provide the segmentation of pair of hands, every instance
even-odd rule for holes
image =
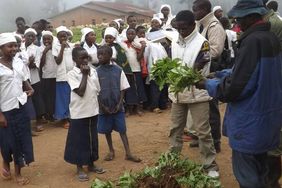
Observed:
[[[85,65],[81,64],[80,67],[80,69],[83,75],[90,75],[90,67],[87,65]]]
[[[118,105],[112,110],[107,107],[103,105],[101,105],[103,110],[106,114],[114,114],[118,112],[120,108],[121,104],[122,103],[118,103]]]
[[[34,62],[35,62],[35,57],[33,55],[29,57],[29,66],[28,64],[29,68],[33,69],[37,67],[36,66]]]
[[[208,76],[197,83],[195,84],[196,88],[201,89],[205,89],[205,83],[207,79],[211,79],[215,78],[215,72],[213,72],[208,75]]]

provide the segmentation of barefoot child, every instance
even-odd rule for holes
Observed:
[[[97,97],[99,89],[99,83],[96,71],[88,66],[89,61],[87,52],[84,48],[80,47],[75,47],[72,52],[73,61],[76,62],[76,66],[72,70],[68,72],[68,82],[70,86],[71,90],[71,99],[69,107],[71,120],[67,138],[64,159],[68,162],[77,165],[77,173],[79,181],[88,181],[89,179],[88,175],[83,171],[83,165],[88,165],[88,171],[93,172],[100,174],[106,172],[101,168],[96,167],[93,162],[98,160],[98,145],[97,122],[97,116],[99,112],[99,109]]]
[[[61,26],[57,28],[56,29],[58,40],[60,42],[54,44],[52,48],[52,53],[58,66],[57,65],[56,86],[56,93],[55,114],[55,118],[62,121],[64,129],[69,127],[69,114],[70,92],[71,92],[69,84],[67,82],[67,73],[74,68],[74,63],[72,59],[72,52],[73,46],[72,44],[68,42],[68,34],[69,30],[64,26]]]
[[[113,160],[115,156],[112,140],[111,134],[113,130],[119,132],[121,138],[125,149],[126,154],[125,159],[135,162],[140,162],[142,160],[132,155],[130,151],[128,140],[126,133],[125,114],[124,115],[123,99],[125,94],[125,90],[129,88],[129,84],[124,73],[120,67],[116,65],[111,61],[112,55],[112,48],[108,46],[103,46],[98,49],[98,57],[100,65],[96,70],[98,74],[99,81],[100,87],[100,91],[98,97],[99,104],[98,129],[98,133],[105,134],[109,148],[110,152],[105,158],[106,162],[107,161]]]
[[[27,76],[24,73],[24,65],[19,58],[15,61],[14,57],[18,48],[16,40],[12,33],[2,33],[0,36],[0,49],[2,53],[2,57],[0,59],[0,147],[3,160],[3,164],[1,172],[1,176],[5,179],[11,179],[12,177],[10,170],[10,162],[14,161],[16,182],[20,185],[24,185],[29,183],[29,179],[21,175],[21,168],[29,164],[34,161],[32,140],[31,135],[30,120],[26,110],[27,97],[31,96],[34,92],[27,80]]]

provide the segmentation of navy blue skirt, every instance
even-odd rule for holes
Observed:
[[[55,112],[54,117],[59,120],[65,119],[69,118],[70,114],[69,109],[70,100],[70,96],[71,90],[69,84],[66,82],[56,82],[56,97],[55,102],[56,100],[55,107]]]
[[[77,165],[88,165],[93,163],[94,161],[98,160],[98,145],[97,122],[97,116],[93,116],[93,117],[81,119],[71,119],[70,122],[70,126],[68,132],[64,156],[64,160],[69,163]]]
[[[136,105],[141,103],[147,101],[147,97],[145,92],[144,85],[141,72],[135,72],[131,75],[126,75],[129,83],[130,84],[130,88],[126,90],[125,95],[125,101],[127,105]]]
[[[33,148],[30,120],[27,109],[26,104],[18,109],[14,109],[10,111],[4,112],[3,113],[7,121],[8,125],[7,127],[0,127],[0,145],[2,157],[5,162],[12,162],[14,159],[14,163],[22,167],[34,161]]]

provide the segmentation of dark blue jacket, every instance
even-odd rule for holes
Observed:
[[[211,96],[228,103],[224,118],[223,133],[229,137],[229,142],[232,149],[242,152],[252,154],[256,154],[266,152],[277,147],[279,143],[279,136],[282,123],[282,56],[280,52],[280,44],[278,39],[273,33],[269,32],[270,27],[270,23],[262,23],[253,26],[246,31],[241,37],[239,41],[239,48],[234,67],[231,71],[223,71],[218,74],[218,79],[207,80],[206,87]]]
[[[100,87],[100,91],[98,97],[100,108],[99,107],[100,114],[104,114],[103,108],[101,107],[102,105],[108,108],[109,108],[109,110],[113,111],[115,107],[116,107],[120,100],[121,94],[121,90],[120,83],[122,70],[118,65],[112,64],[108,64],[110,65],[100,65],[96,70],[98,75]],[[119,111],[124,111],[123,105],[120,105],[120,107]]]

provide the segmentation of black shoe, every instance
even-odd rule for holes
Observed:
[[[199,147],[199,141],[197,140],[192,140],[190,144],[189,143],[189,147],[194,148],[195,147]]]

